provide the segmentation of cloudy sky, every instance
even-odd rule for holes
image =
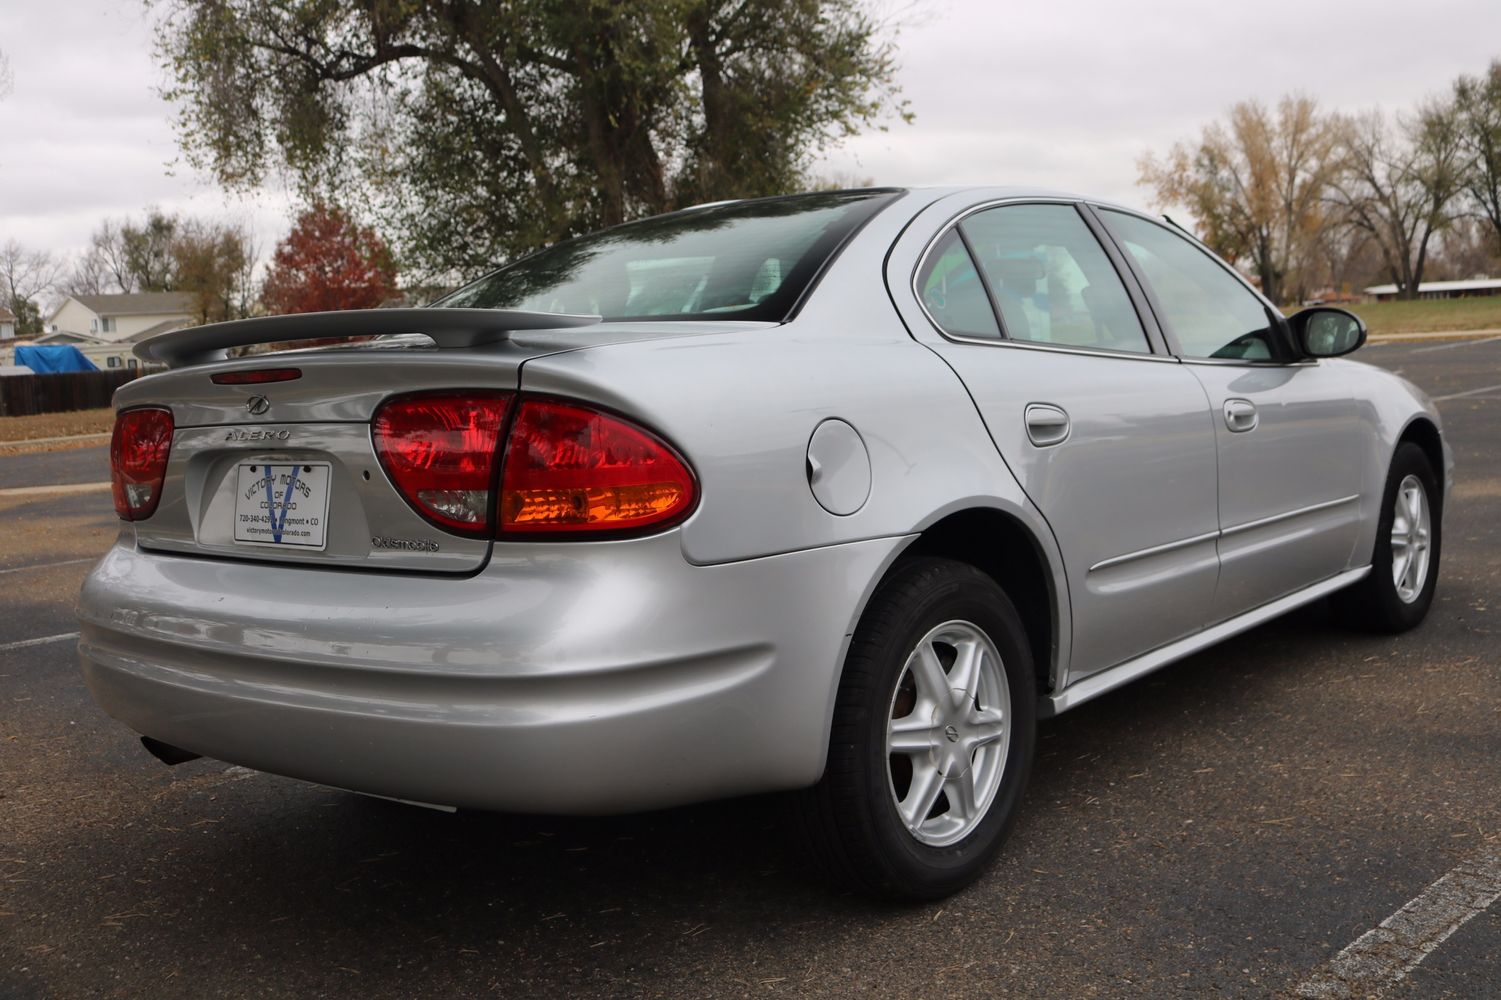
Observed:
[[[1135,185],[1137,158],[1190,135],[1239,99],[1270,101],[1289,91],[1307,92],[1332,109],[1399,108],[1444,90],[1458,73],[1476,73],[1501,54],[1501,3],[1496,0],[1361,0],[1262,0],[1252,3],[1209,0],[1055,0],[1005,3],[995,0],[883,0],[899,22],[901,86],[918,120],[847,141],[831,152],[819,172],[891,184],[975,182],[1040,184],[1142,205],[1147,195]],[[150,17],[139,0],[0,0],[0,48],[13,64],[14,88],[0,103],[0,238],[66,254],[81,248],[101,218],[140,215],[145,206],[239,220],[253,227],[264,254],[286,230],[287,200],[275,190],[248,197],[226,196],[177,159],[168,106],[155,93],[163,78],[153,59]]]

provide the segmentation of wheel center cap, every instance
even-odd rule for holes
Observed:
[[[957,728],[951,724],[944,727],[944,734],[951,743],[957,743],[959,739],[959,733]]]

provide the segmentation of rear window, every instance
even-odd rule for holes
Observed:
[[[438,306],[505,309],[600,315],[606,320],[726,319],[780,322],[787,317],[820,270],[856,228],[896,197],[895,190],[823,193],[731,203],[649,218],[560,243],[501,268],[439,301]]]

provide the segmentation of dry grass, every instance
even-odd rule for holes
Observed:
[[[1501,330],[1501,296],[1459,299],[1359,304],[1348,307],[1363,318],[1372,334],[1381,335],[1421,332],[1437,332],[1483,330]]]
[[[112,408],[95,409],[24,416],[0,417],[0,444],[23,441],[29,439],[105,433],[109,433],[113,426],[114,412]]]

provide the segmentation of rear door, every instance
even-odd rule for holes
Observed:
[[[1220,575],[1212,617],[1223,620],[1335,575],[1348,567],[1361,521],[1362,460],[1367,451],[1358,405],[1340,367],[1295,357],[1269,306],[1219,261],[1183,236],[1150,219],[1103,208],[1098,214],[1138,273],[1171,346],[1208,394],[1219,455]]]
[[[1203,388],[1163,347],[1120,272],[1120,263],[1098,238],[1088,217],[1070,202],[1020,202],[973,209],[940,230],[907,282],[924,319],[913,332],[949,363],[967,386],[1003,458],[1052,529],[1065,562],[1074,625],[1069,680],[1094,673],[1200,629],[1208,618],[1217,574],[1215,441]]]

